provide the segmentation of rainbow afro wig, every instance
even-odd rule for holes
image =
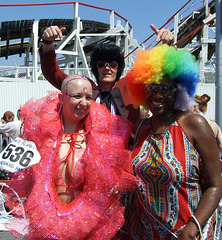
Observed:
[[[159,84],[161,81],[164,75],[168,75],[169,78],[175,81],[177,85],[181,92],[185,93],[187,99],[193,98],[195,93],[197,84],[199,80],[199,64],[195,61],[195,57],[189,51],[185,49],[178,49],[172,46],[168,46],[167,44],[163,44],[153,48],[150,50],[144,50],[138,51],[136,56],[135,63],[132,69],[127,73],[126,77],[128,84],[129,89],[132,95],[132,100],[134,105],[137,106],[141,105],[146,106],[145,98],[144,85]],[[184,107],[179,107],[178,109],[184,110]],[[189,107],[187,105],[185,108]]]

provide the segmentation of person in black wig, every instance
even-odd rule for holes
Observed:
[[[125,65],[124,58],[124,54],[123,52],[122,54],[120,49],[117,45],[111,44],[96,44],[98,45],[94,45],[93,52],[91,56],[91,60],[90,64],[91,70],[94,75],[96,79],[98,84],[99,84],[99,77],[97,63],[102,60],[105,60],[109,62],[114,61],[116,61],[118,65],[116,77],[115,82],[117,82],[120,78],[123,72]]]
[[[95,76],[97,85],[92,81],[93,93],[93,100],[101,104],[105,103],[112,114],[118,115],[126,117],[134,124],[140,119],[140,112],[139,108],[135,109],[128,99],[127,96],[127,89],[123,81],[118,81],[122,74],[125,66],[124,59],[124,55],[121,51],[120,47],[114,44],[104,44],[95,44],[92,52],[90,65],[92,72]],[[54,86],[60,90],[63,81],[67,75],[60,69],[56,61],[56,57],[53,40],[58,37],[62,40],[65,27],[60,28],[57,26],[50,26],[44,30],[42,44],[39,50],[41,63],[42,72],[48,81]],[[156,40],[161,39],[163,43],[171,42],[173,35],[169,30],[165,29],[157,30],[155,26],[151,25],[152,30],[157,34]]]

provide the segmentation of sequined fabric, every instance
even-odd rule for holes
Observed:
[[[114,237],[116,233],[124,224],[124,218],[123,216],[124,208],[119,201],[121,191],[129,190],[135,187],[136,181],[132,174],[130,157],[130,153],[126,148],[130,134],[130,126],[126,120],[118,116],[111,115],[105,107],[93,102],[89,114],[84,121],[85,131],[89,131],[87,147],[80,160],[85,164],[84,173],[83,190],[71,203],[67,204],[61,202],[56,191],[54,176],[58,149],[62,138],[62,126],[58,110],[60,107],[58,101],[58,93],[54,92],[39,100],[30,100],[22,107],[21,112],[23,118],[25,118],[23,137],[35,142],[38,149],[42,157],[40,163],[14,175],[11,186],[18,193],[20,197],[26,197],[27,199],[24,204],[26,215],[29,220],[29,224],[25,230],[27,230],[26,239],[58,239],[62,240],[73,239],[110,239]],[[14,228],[8,221],[7,226],[13,232]]]

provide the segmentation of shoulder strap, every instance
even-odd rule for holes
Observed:
[[[138,128],[137,126],[134,137],[134,145],[135,145],[137,141],[142,134],[144,130],[144,128],[148,123],[150,120],[150,118],[142,118],[138,124]]]

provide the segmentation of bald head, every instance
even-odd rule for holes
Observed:
[[[62,105],[62,112],[64,127],[66,127],[68,123],[72,123],[77,122],[83,119],[88,113],[90,109],[92,102],[92,87],[90,81],[86,78],[79,75],[74,74],[66,78],[63,82],[61,88],[62,93],[59,96],[60,102]]]
[[[68,89],[73,88],[74,85],[79,85],[79,84],[83,85],[87,85],[85,87],[85,91],[89,91],[92,92],[92,89],[91,84],[88,79],[83,76],[81,76],[77,74],[74,74],[69,76],[64,79],[61,86],[61,90],[62,94],[66,94]]]

